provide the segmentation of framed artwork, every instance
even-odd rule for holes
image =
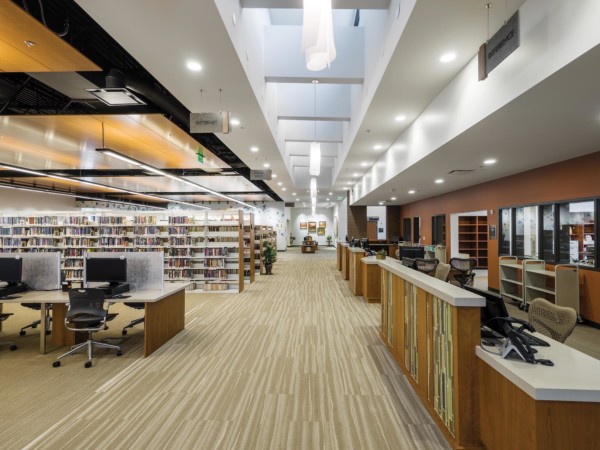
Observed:
[[[325,228],[326,226],[326,221],[319,221],[318,226],[321,227]]]
[[[317,231],[317,235],[320,236],[324,236],[325,234],[325,227],[318,227]]]
[[[316,222],[308,222],[308,232],[311,233],[315,233],[316,231]]]
[[[491,240],[495,240],[497,237],[496,225],[489,225],[489,239]]]
[[[307,222],[300,222],[300,229],[307,229]]]

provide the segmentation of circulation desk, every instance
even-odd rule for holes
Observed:
[[[416,393],[453,448],[468,449],[482,449],[479,430],[479,414],[476,347],[480,342],[480,308],[486,304],[484,298],[455,286],[407,267],[402,266],[400,262],[390,258],[378,262],[381,268],[382,298],[381,337]]]
[[[379,265],[380,258],[379,260],[375,255],[361,258],[362,290],[362,295],[366,303],[377,303],[381,302],[381,269]],[[388,258],[389,257],[385,257],[384,260]]]
[[[348,270],[349,278],[349,284],[351,289],[355,296],[359,296],[362,295],[362,273],[361,260],[365,255],[364,249],[357,247],[349,247],[348,250],[349,266]]]
[[[145,303],[144,340],[144,357],[148,356],[185,328],[185,288],[190,284],[185,282],[178,283],[165,283],[163,290],[156,289],[138,290],[125,293],[129,298],[106,299],[112,303],[125,302],[134,302]],[[66,304],[69,300],[68,293],[58,290],[54,291],[30,291],[19,294],[21,298],[9,300],[2,300],[3,303],[41,303],[40,353],[46,353],[46,324],[44,319],[47,305],[52,304],[52,317],[54,325],[52,333],[52,344],[58,346],[74,345],[75,341],[75,332],[68,330],[64,327],[64,320],[66,313]]]
[[[551,347],[536,347],[535,359],[551,359],[555,366],[533,365],[518,360],[504,359],[477,347],[479,374],[479,395],[482,441],[488,450],[505,450],[520,449],[537,450],[600,449],[600,361],[542,335]],[[486,347],[491,351],[498,351],[496,347]]]

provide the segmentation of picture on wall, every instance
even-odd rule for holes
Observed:
[[[311,233],[315,233],[316,231],[316,222],[308,222],[308,232]]]
[[[325,229],[327,228],[323,227],[318,227],[317,231],[317,235],[320,236],[324,236],[325,234]]]
[[[318,227],[322,227],[325,228],[326,226],[326,221],[320,221],[319,220]]]
[[[307,222],[300,222],[300,227],[301,231],[303,229],[307,229]]]

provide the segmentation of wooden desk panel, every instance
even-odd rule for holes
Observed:
[[[146,303],[145,308],[144,349],[144,357],[148,356],[185,328],[185,290],[180,290],[159,301],[151,303]]]
[[[377,303],[381,302],[381,269],[378,264],[367,264],[361,260],[362,291],[362,296],[367,303]]]

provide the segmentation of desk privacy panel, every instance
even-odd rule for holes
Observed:
[[[60,252],[30,252],[28,253],[12,253],[0,254],[0,257],[7,258],[14,258],[17,256],[23,260],[22,267],[22,274],[21,279],[23,283],[27,285],[28,289],[35,290],[56,290],[60,288],[61,280],[60,257]]]
[[[132,290],[151,289],[163,290],[164,262],[164,253],[162,252],[92,252],[87,254],[86,257],[93,258],[117,258],[124,257],[127,261],[127,280]]]

